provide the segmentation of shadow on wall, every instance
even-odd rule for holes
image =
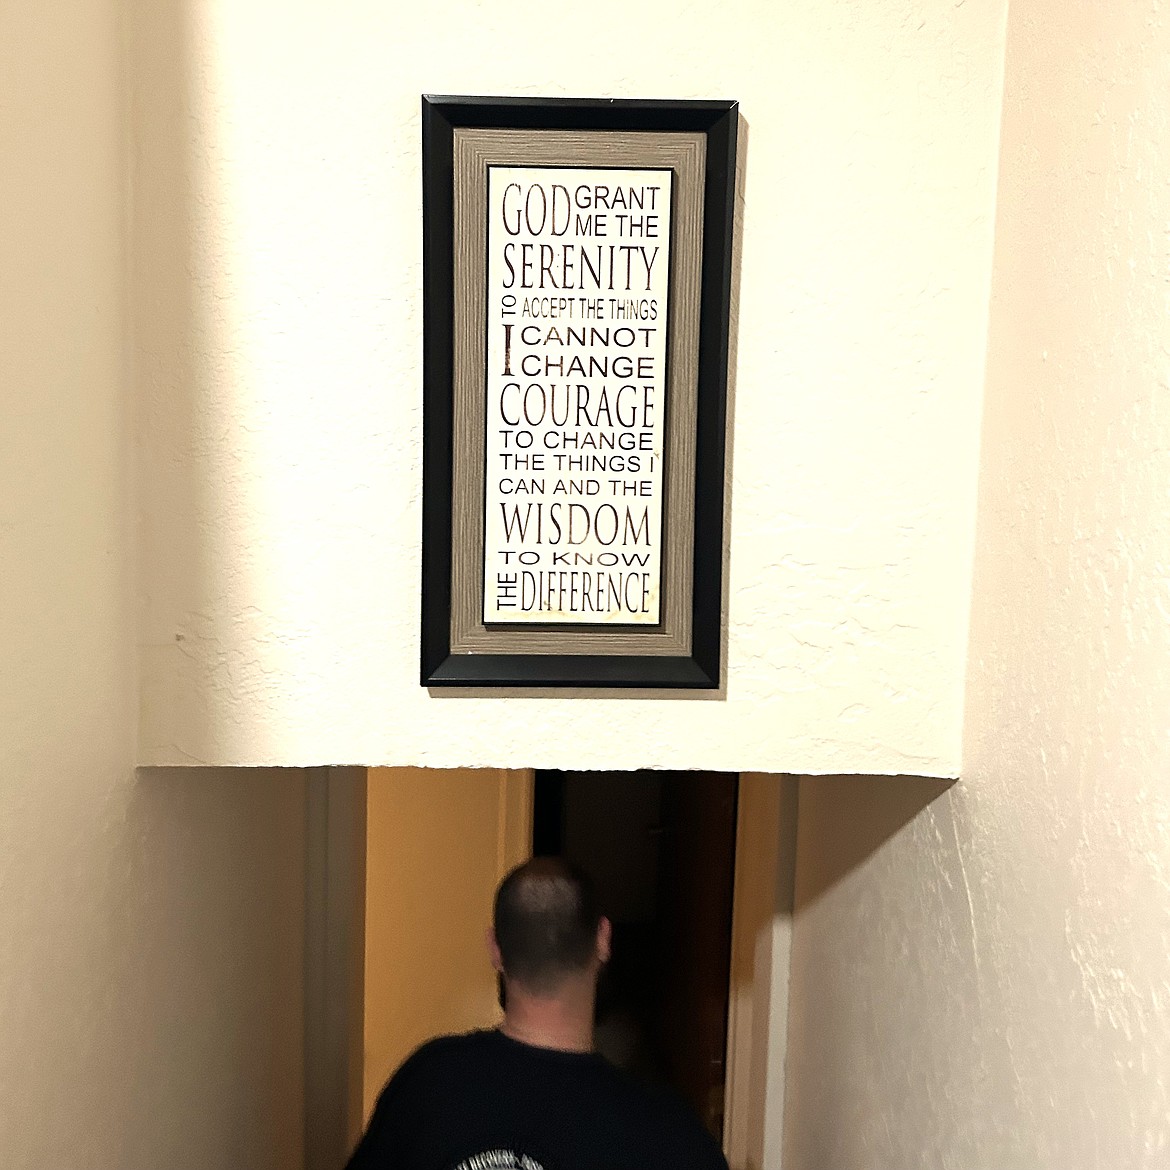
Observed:
[[[984,1008],[990,973],[981,968],[972,889],[962,855],[962,833],[955,821],[955,781],[908,777],[849,776],[801,779],[781,1159],[792,1166],[937,1165],[948,1161],[933,1136],[950,1126],[972,1156],[952,1164],[1005,1165],[1003,1158],[980,1161],[977,1152],[1003,1133],[1004,1117],[987,1103],[991,1079],[1011,1085],[1010,1041],[987,1030]]]
[[[904,776],[892,777],[840,776],[832,777],[804,777],[801,781],[800,818],[796,864],[794,911],[796,917],[813,905],[820,897],[861,866],[956,782],[951,780]],[[832,843],[832,849],[822,847],[827,841]],[[816,798],[807,800],[806,793]],[[808,791],[815,786],[815,794]]]
[[[205,689],[197,684],[223,599],[213,577],[213,546],[222,543],[213,488],[204,466],[211,450],[228,448],[233,441],[226,419],[217,426],[207,401],[198,394],[212,372],[201,368],[213,322],[197,313],[198,273],[207,265],[196,262],[195,154],[207,145],[198,137],[196,82],[192,75],[192,18],[185,3],[161,4],[132,0],[127,11],[125,58],[130,160],[130,348],[137,406],[138,471],[140,726],[158,742],[140,742],[138,759],[166,756],[200,764],[200,743],[215,742],[214,715]],[[185,712],[181,728],[174,714]]]
[[[732,513],[734,474],[735,407],[738,377],[739,326],[742,267],[742,247],[749,138],[749,123],[741,111],[737,122],[736,167],[732,214],[732,234],[726,391],[724,491],[723,504],[723,560],[721,582],[721,639],[720,643],[721,685],[717,694],[720,699],[725,699],[729,666],[729,620],[731,577]]]
[[[795,1086],[802,1034],[801,1015],[809,980],[825,976],[818,960],[802,963],[799,939],[803,916],[811,917],[822,897],[868,863],[954,782],[946,780],[875,776],[793,777],[744,773],[740,781],[740,809],[736,860],[738,889],[732,964],[728,1128],[728,1153],[732,1167],[757,1168],[781,1164],[789,1109],[804,1107]],[[829,1164],[824,1157],[807,1165]]]
[[[301,1165],[304,1146],[304,897],[306,873],[306,775],[302,770],[149,768],[137,772],[120,830],[121,844],[109,885],[118,909],[110,915],[108,943],[117,960],[116,976],[104,994],[123,1005],[124,1018],[140,1022],[130,1044],[130,1113],[123,1119],[121,1166],[291,1167]]]

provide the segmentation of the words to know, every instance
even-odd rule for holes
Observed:
[[[667,319],[670,255],[671,172],[665,169],[489,167],[488,230],[486,452],[484,507],[484,621],[493,623],[658,624],[660,607]]]

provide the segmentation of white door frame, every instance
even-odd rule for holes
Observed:
[[[794,776],[742,773],[739,780],[726,1069],[724,1148],[731,1170],[781,1170],[791,943],[799,779]]]

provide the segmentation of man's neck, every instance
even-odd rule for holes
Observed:
[[[537,997],[511,985],[508,989],[505,1016],[500,1030],[509,1038],[531,1046],[567,1052],[590,1052],[593,1048],[594,993],[592,987],[564,987],[551,997]]]

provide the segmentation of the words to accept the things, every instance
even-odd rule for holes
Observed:
[[[667,315],[670,259],[671,171],[654,169],[492,166],[488,173],[487,375],[484,516],[484,621],[489,623],[658,624],[660,617]]]

